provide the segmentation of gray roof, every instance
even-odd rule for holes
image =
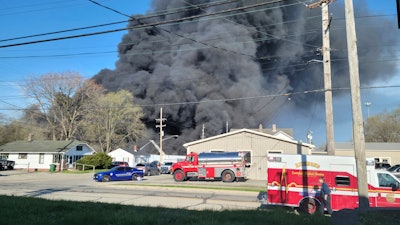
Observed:
[[[368,151],[381,150],[385,150],[400,151],[400,143],[396,143],[380,142],[369,142],[365,143],[365,150]],[[354,149],[354,144],[351,142],[338,142],[336,143],[335,144],[335,150],[345,150]]]
[[[74,140],[66,141],[51,141],[47,140],[41,141],[36,140],[32,141],[16,141],[8,143],[4,145],[0,146],[0,153],[56,153],[65,152],[72,148],[73,147],[79,145],[87,145],[86,143]]]

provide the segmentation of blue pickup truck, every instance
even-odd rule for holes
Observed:
[[[93,178],[95,181],[106,182],[112,181],[131,180],[138,180],[142,178],[143,176],[143,171],[132,167],[117,166],[107,171],[95,173]]]

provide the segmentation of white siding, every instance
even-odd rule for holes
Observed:
[[[53,154],[44,154],[44,159],[42,164],[39,163],[40,153],[27,153],[27,159],[19,159],[19,153],[10,153],[8,159],[11,160],[15,161],[15,169],[42,169],[40,170],[46,169],[50,169],[50,164],[54,163],[53,162]]]
[[[131,153],[123,149],[119,148],[107,154],[114,160],[112,161],[117,161],[128,162],[129,166],[133,166],[135,165],[134,160],[134,155]]]

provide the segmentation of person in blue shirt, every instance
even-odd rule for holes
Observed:
[[[320,191],[321,195],[321,202],[322,204],[320,208],[321,213],[324,213],[324,208],[326,208],[328,213],[331,214],[332,214],[331,201],[331,191],[328,185],[325,181],[325,178],[320,176],[319,181],[321,183],[321,187]]]

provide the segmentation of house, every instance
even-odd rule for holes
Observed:
[[[386,162],[392,165],[396,164],[400,164],[400,143],[399,143],[365,142],[365,153],[367,158],[374,158],[376,162]],[[354,156],[354,144],[351,142],[336,142],[335,145],[335,155],[340,156]]]
[[[4,156],[10,160],[12,160],[16,162],[15,169],[42,170],[49,170],[51,164],[56,164],[57,170],[61,171],[70,168],[72,168],[74,163],[81,158],[87,155],[91,155],[96,153],[96,151],[86,143],[74,140],[67,141],[31,140],[33,141],[16,141],[0,146],[0,155]]]
[[[251,179],[266,179],[267,161],[267,154],[270,153],[293,154],[310,154],[314,146],[309,144],[296,141],[285,133],[279,132],[277,136],[259,131],[248,129],[240,129],[219,135],[187,143],[183,145],[187,150],[187,153],[194,152],[198,153],[203,152],[230,152],[234,151],[249,152],[251,156],[250,167],[246,169],[246,176]]]
[[[118,161],[127,162],[131,166],[136,166],[137,163],[140,163],[156,161],[160,161],[160,155],[156,148],[152,148],[149,146],[138,151],[130,150],[126,150],[119,148],[110,152],[110,153],[107,154],[112,158],[113,161]],[[172,162],[176,162],[185,158],[185,156],[172,155],[168,155],[164,154],[163,157],[163,162],[169,161]]]
[[[136,164],[135,160],[134,151],[126,150],[119,148],[108,153],[108,154],[112,159],[112,161],[117,161],[128,162],[129,166],[135,166]]]

